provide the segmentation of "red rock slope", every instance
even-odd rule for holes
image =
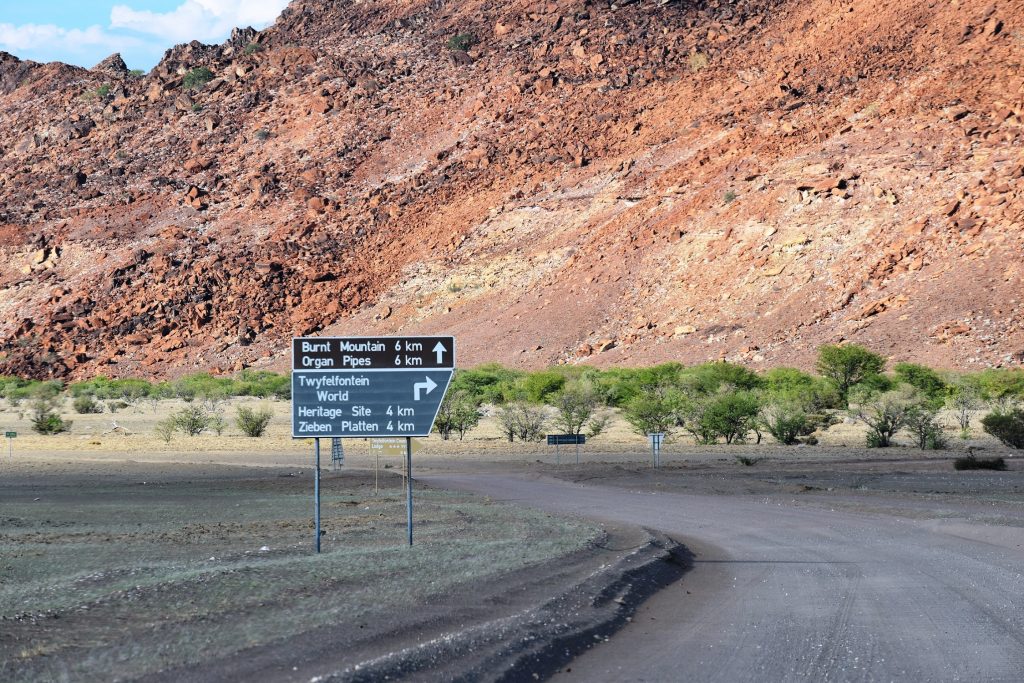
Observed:
[[[40,376],[155,375],[256,366],[281,367],[293,333],[457,333],[463,363],[496,361],[532,367],[559,362],[613,364],[728,358],[758,366],[811,363],[817,344],[850,339],[901,359],[965,368],[1024,363],[1024,70],[1024,3],[804,0],[677,2],[296,1],[264,32],[238,31],[224,46],[179,45],[148,76],[132,76],[115,57],[91,70],[0,57],[0,372]],[[195,67],[209,68],[215,80],[189,92],[182,80]],[[465,34],[475,38],[465,51],[452,49]]]

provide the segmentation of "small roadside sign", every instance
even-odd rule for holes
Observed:
[[[383,456],[404,456],[406,453],[406,439],[401,437],[396,437],[392,438],[373,438],[369,439],[369,447],[371,454]],[[413,455],[419,450],[419,442],[413,438],[411,445]]]
[[[13,457],[13,439],[17,437],[17,431],[6,431],[4,436],[8,439],[9,447],[9,457]]]
[[[662,444],[666,435],[665,433],[649,433],[647,434],[652,450],[652,462],[654,467],[660,467],[660,452]]]
[[[9,431],[5,432],[5,437],[9,439],[12,439],[17,437],[17,432],[13,431]]]
[[[567,445],[586,444],[586,436],[582,434],[555,434],[551,435],[547,435],[547,445]]]
[[[582,434],[552,434],[547,436],[547,445],[556,447],[556,464],[560,464],[560,458],[559,445],[576,445],[576,464],[579,464],[579,445],[586,443],[586,436]]]

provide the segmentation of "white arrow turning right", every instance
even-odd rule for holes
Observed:
[[[417,401],[421,400],[421,390],[425,390],[425,393],[429,394],[431,392],[437,387],[437,384],[427,377],[424,382],[419,383],[415,383],[413,387],[414,391],[414,400]]]
[[[443,360],[443,354],[448,351],[442,342],[438,342],[432,350],[436,353],[437,359],[437,364],[442,364]]]

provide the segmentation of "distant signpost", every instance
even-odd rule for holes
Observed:
[[[408,444],[404,438],[394,438],[387,437],[383,438],[369,438],[369,450],[374,456],[374,468],[375,494],[379,493],[379,462],[381,456],[404,456],[408,452],[415,454],[418,450],[418,441],[412,440]],[[405,477],[407,486],[407,481],[408,477]]]
[[[335,469],[344,465],[344,449],[341,438],[334,437],[331,444],[332,448],[331,452],[332,460],[332,467]]]
[[[547,445],[556,447],[556,464],[560,464],[560,460],[559,445],[576,445],[576,464],[579,464],[579,445],[586,443],[586,436],[581,434],[555,434],[553,435],[547,435]]]
[[[9,446],[9,457],[13,457],[13,439],[17,437],[17,431],[5,431],[5,438],[7,438]]]
[[[408,541],[412,544],[411,436],[429,436],[455,368],[455,340],[452,336],[411,337],[299,337],[292,341],[292,438],[313,438],[316,463],[315,498],[316,551],[320,552],[319,457],[319,437],[360,438],[403,437],[405,441],[406,470],[410,478],[407,495]]]
[[[665,433],[648,433],[647,435],[651,445],[652,451],[652,462],[654,467],[659,467],[661,463],[660,453],[662,444],[666,435]]]

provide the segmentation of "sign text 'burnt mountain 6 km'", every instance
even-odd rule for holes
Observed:
[[[292,396],[293,400],[293,437],[355,437],[428,436],[454,370],[454,337],[448,337],[298,338],[293,340]]]

